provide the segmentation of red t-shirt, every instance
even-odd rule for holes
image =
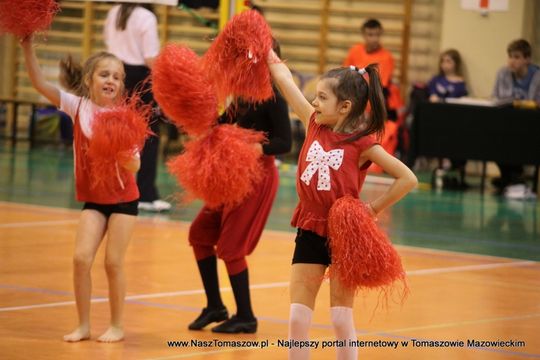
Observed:
[[[299,156],[297,178],[297,190],[299,197],[299,202],[294,212],[291,225],[300,228],[314,232],[321,236],[327,237],[327,218],[330,208],[336,200],[346,195],[358,198],[367,174],[367,168],[372,164],[369,160],[359,168],[359,162],[362,152],[377,143],[375,137],[371,135],[362,137],[354,142],[338,144],[339,142],[353,135],[351,134],[336,133],[326,126],[317,124],[313,113],[309,121],[308,132]]]

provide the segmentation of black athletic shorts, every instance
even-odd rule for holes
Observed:
[[[295,241],[296,244],[292,261],[292,264],[299,263],[330,265],[331,261],[330,249],[329,248],[327,238],[321,236],[311,231],[300,229],[298,229]]]
[[[96,210],[101,213],[107,218],[109,218],[111,214],[116,213],[137,216],[138,214],[138,200],[134,200],[134,201],[122,203],[114,204],[100,204],[88,202],[84,203],[83,210],[88,209]]]

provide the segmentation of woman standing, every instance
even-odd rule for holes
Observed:
[[[123,3],[112,7],[108,13],[104,27],[104,39],[108,51],[118,57],[123,62],[126,75],[125,86],[130,96],[135,92],[140,92],[142,101],[147,104],[155,104],[149,82],[145,81],[149,76],[154,58],[158,55],[160,46],[157,28],[157,19],[153,11],[152,5],[142,4]],[[159,142],[159,116],[153,115],[150,121],[150,128],[156,135],[147,139],[141,155],[141,167],[137,175],[137,184],[140,192],[139,209],[150,211],[163,211],[170,210],[171,204],[159,199],[159,194],[156,185],[157,165]]]

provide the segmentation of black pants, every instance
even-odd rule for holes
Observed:
[[[150,136],[146,141],[141,153],[141,163],[139,171],[137,175],[137,183],[140,194],[139,202],[150,202],[159,199],[159,194],[155,183],[157,175],[157,165],[159,149],[159,117],[152,115],[150,119],[150,129],[154,132],[155,136]],[[141,96],[142,101],[146,104],[150,104],[155,105],[150,85],[147,79],[150,75],[150,69],[145,66],[128,65],[124,64],[125,74],[126,72],[125,85],[126,89],[129,95],[138,92]]]

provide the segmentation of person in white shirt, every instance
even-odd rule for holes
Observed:
[[[155,104],[148,79],[153,62],[159,51],[160,44],[157,29],[157,19],[152,10],[152,5],[122,3],[124,4],[112,6],[107,15],[104,27],[104,38],[108,51],[118,57],[124,64],[126,76],[125,85],[129,95],[140,93],[143,102]],[[150,122],[150,129],[157,135],[148,138],[142,151],[141,158],[141,167],[137,175],[137,184],[140,192],[139,209],[150,211],[165,211],[171,209],[171,204],[160,199],[156,183],[159,142],[159,116],[153,116]]]

